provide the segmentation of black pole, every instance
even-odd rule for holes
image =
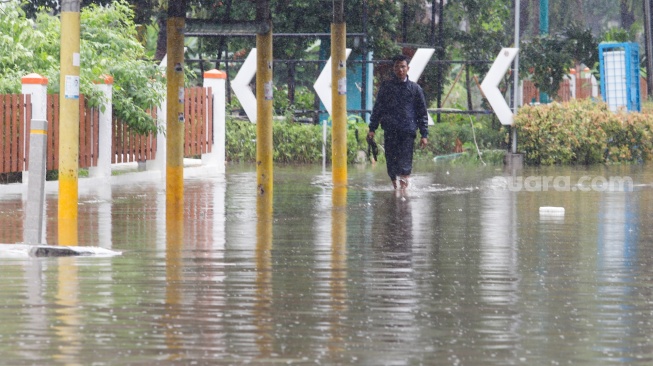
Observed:
[[[431,17],[431,43],[435,48],[436,46],[436,28],[435,24],[436,10],[436,0],[432,0]]]
[[[288,63],[288,75],[289,79],[288,86],[288,92],[289,104],[293,106],[294,106],[295,102],[295,91],[296,87],[295,83],[296,69],[296,64],[294,61]]]
[[[470,75],[470,68],[468,64],[464,64],[463,67],[465,67],[466,74],[466,78],[465,80],[466,84],[467,98],[468,106],[468,110],[473,110],[473,106],[471,94]]]
[[[227,75],[226,84],[226,89],[227,103],[231,105],[232,98],[231,93],[231,89],[229,75],[230,77],[229,64],[229,59],[228,55],[229,49],[228,43],[226,44],[225,45],[225,71]]]
[[[218,48],[218,58],[217,56],[218,61],[216,63],[216,69],[219,69],[219,65],[222,54],[226,46],[227,37],[223,35],[220,39],[220,40]],[[230,16],[231,10],[232,0],[228,0],[226,6],[225,14],[222,20],[226,23],[230,20]],[[228,53],[226,50],[224,56],[225,60],[228,60]]]

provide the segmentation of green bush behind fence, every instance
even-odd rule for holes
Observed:
[[[605,103],[588,100],[573,100],[569,102],[534,106],[526,106],[520,109],[515,121],[518,133],[519,150],[525,153],[525,162],[530,165],[621,163],[640,163],[650,161],[653,156],[653,115],[648,112],[640,113],[612,112]]]

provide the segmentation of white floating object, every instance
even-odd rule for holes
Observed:
[[[77,246],[58,246],[42,244],[37,245],[19,244],[0,244],[0,258],[17,258],[40,257],[55,257],[78,256],[108,257],[113,256],[122,255],[122,252],[99,247]]]
[[[565,215],[565,211],[564,207],[559,207],[543,206],[539,208],[539,215],[556,216],[563,216]]]

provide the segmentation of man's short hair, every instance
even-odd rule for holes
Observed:
[[[411,59],[407,56],[402,54],[398,54],[392,58],[393,63],[405,61],[408,64],[410,60]]]

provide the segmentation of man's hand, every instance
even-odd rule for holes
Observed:
[[[368,140],[374,140],[375,134],[375,132],[373,131],[369,131],[367,137]]]
[[[427,138],[426,137],[422,137],[420,140],[420,147],[423,148],[427,146],[428,142]]]

